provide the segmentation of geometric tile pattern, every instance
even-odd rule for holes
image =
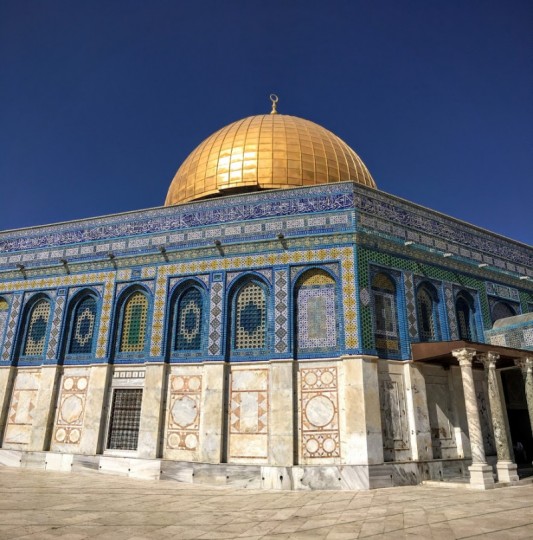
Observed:
[[[443,284],[444,292],[444,296],[449,329],[450,331],[450,340],[459,340],[459,333],[458,329],[454,298],[454,292],[452,284],[445,282]]]
[[[82,375],[72,376],[66,373],[63,375],[56,417],[56,423],[54,433],[54,442],[62,444],[78,444],[81,438],[89,376],[88,372]]]
[[[405,298],[406,306],[408,327],[409,335],[412,340],[418,339],[418,330],[416,310],[415,297],[413,278],[413,274],[410,272],[405,272],[404,276]]]
[[[95,333],[97,310],[96,302],[93,296],[85,296],[77,305],[72,317],[70,330],[71,334],[70,342],[68,352],[70,354],[90,353],[92,351]]]
[[[123,309],[123,316],[121,337],[120,341],[119,352],[139,352],[144,350],[147,324],[148,298],[143,293],[139,292],[134,292],[128,299]]]
[[[153,357],[158,357],[162,356],[164,336],[164,322],[165,311],[167,304],[166,300],[169,288],[171,286],[165,272],[159,272],[157,276],[154,297],[151,330],[150,355]]]
[[[208,350],[210,355],[216,356],[221,354],[222,349],[221,345],[222,335],[222,320],[223,308],[224,286],[224,282],[215,282],[211,284],[210,297],[210,310]]]
[[[3,337],[5,328],[6,328],[8,317],[9,312],[10,296],[0,298],[0,344],[4,343],[3,342]]]
[[[341,456],[339,431],[337,367],[330,367],[308,368],[300,370],[301,392],[301,421],[302,453],[304,458],[336,458]]]
[[[203,296],[199,289],[195,287],[190,287],[180,296],[177,308],[174,345],[175,350],[199,350],[201,346],[203,330]]]
[[[111,314],[113,293],[113,283],[110,276],[105,281],[99,325],[96,353],[96,358],[104,358],[106,354],[109,339]]]
[[[22,302],[22,293],[14,293],[13,299],[5,336],[1,359],[4,361],[8,361],[10,359],[13,346],[15,342],[15,336],[18,319]]]
[[[177,375],[171,375],[170,379],[167,432],[166,435],[166,448],[171,449],[188,450],[192,451],[198,449],[201,403],[202,381],[202,375],[187,376]]]
[[[275,351],[281,353],[288,351],[288,282],[286,269],[275,269],[274,286],[275,304],[274,327]]]
[[[46,356],[47,360],[53,360],[57,354],[59,343],[59,336],[63,318],[64,310],[66,303],[66,296],[58,296],[56,299],[53,316],[52,323]]]

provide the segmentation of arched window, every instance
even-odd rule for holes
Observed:
[[[68,350],[68,354],[88,354],[92,352],[96,334],[96,326],[97,306],[95,298],[91,296],[86,296],[77,303],[72,313],[70,340]]]
[[[121,353],[142,352],[145,348],[147,324],[148,306],[148,300],[145,294],[137,290],[129,296],[123,305],[122,314],[122,323],[118,351]]]
[[[201,291],[196,287],[192,286],[183,291],[175,303],[175,308],[174,319],[175,323],[173,339],[173,347],[174,351],[199,351],[202,347],[202,338],[204,330],[203,295]]]
[[[472,296],[463,291],[457,295],[455,306],[457,324],[460,339],[472,341],[476,341],[476,335],[474,313],[474,304]]]
[[[492,312],[492,321],[493,323],[498,320],[501,319],[514,316],[517,314],[513,307],[506,302],[500,301],[493,305]]]
[[[9,305],[8,301],[4,298],[0,297],[0,347],[2,344],[2,340],[4,335],[4,331],[6,326],[8,313],[9,309]]]
[[[437,295],[435,290],[428,284],[422,284],[417,291],[417,304],[418,326],[420,341],[430,341],[438,339],[438,330]]]
[[[45,299],[41,299],[36,302],[28,313],[26,320],[26,332],[22,352],[22,356],[43,356],[51,309],[50,302]]]
[[[260,284],[254,281],[247,281],[236,293],[233,304],[233,318],[232,347],[235,350],[252,349],[265,349],[267,346],[267,299],[265,290]]]
[[[396,296],[396,286],[392,278],[387,274],[380,272],[375,275],[372,280],[372,291],[374,303],[374,329],[376,349],[396,353],[399,351],[399,340],[397,319]]]
[[[295,313],[295,352],[316,352],[332,350],[338,348],[338,329],[335,280],[326,271],[319,269],[311,269],[301,275],[296,284],[295,291],[296,308]]]

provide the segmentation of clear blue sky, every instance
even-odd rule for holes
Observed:
[[[240,118],[269,111],[268,95],[273,91],[280,96],[279,112],[309,118],[338,134],[362,157],[382,190],[527,243],[533,243],[533,2],[529,0],[454,0],[280,1],[126,0],[118,1],[0,0],[0,229],[35,225],[162,205],[174,172],[196,145],[217,129]]]

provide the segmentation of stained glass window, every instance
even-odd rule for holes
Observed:
[[[135,292],[127,300],[123,310],[123,314],[122,329],[120,343],[119,352],[142,352],[145,347],[145,339],[147,324],[148,300],[144,294],[140,292]]]
[[[420,339],[422,341],[428,341],[436,339],[436,329],[434,307],[434,302],[432,297],[428,290],[424,287],[420,287],[417,293],[418,324]]]
[[[397,322],[396,297],[396,288],[394,282],[387,274],[380,272],[373,277],[372,284],[372,289],[374,304],[374,328],[376,349],[395,352],[399,352],[399,340]]]
[[[113,395],[113,400],[111,413],[107,449],[136,450],[137,448],[140,422],[142,398],[143,389],[115,389]]]
[[[266,298],[264,290],[256,283],[251,282],[244,285],[239,291],[235,303],[235,312],[236,310],[235,323],[234,349],[258,349],[265,348],[266,344]]]
[[[184,292],[177,303],[177,322],[175,332],[175,339],[174,343],[175,350],[200,350],[202,341],[203,313],[202,294],[199,290],[193,287]]]
[[[299,279],[296,285],[296,318],[297,336],[296,347],[298,351],[308,350],[313,351],[331,349],[337,347],[336,292],[334,279],[325,271],[318,269],[313,269],[304,273]]]
[[[43,355],[49,318],[51,309],[50,304],[47,300],[43,299],[37,302],[33,307],[27,319],[28,322],[25,342],[22,354],[26,356],[38,356]]]
[[[92,297],[85,297],[76,307],[73,315],[72,322],[71,337],[69,349],[69,354],[74,354],[91,353],[94,341],[96,321],[96,300]]]

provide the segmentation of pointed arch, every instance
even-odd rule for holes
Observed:
[[[269,347],[268,323],[269,317],[269,288],[263,279],[254,274],[245,276],[233,284],[228,297],[230,303],[229,316],[230,326],[228,334],[228,349],[231,354],[265,354]]]
[[[466,291],[462,290],[456,295],[455,308],[456,318],[459,336],[460,340],[476,341],[477,337],[475,321],[475,304],[472,295]]]
[[[296,281],[294,291],[294,344],[295,354],[309,354],[332,351],[338,349],[339,345],[338,305],[337,300],[337,284],[335,278],[326,270],[319,268],[311,268],[301,273]]]
[[[35,356],[39,357],[44,355],[50,323],[51,315],[51,302],[49,297],[45,295],[39,295],[31,300],[27,306],[21,329],[20,352],[20,356]]]
[[[84,290],[77,294],[71,301],[69,306],[67,343],[65,351],[67,355],[77,355],[81,354],[90,355],[94,350],[96,340],[98,324],[97,318],[98,314],[98,306],[97,297],[95,293],[89,290]]]
[[[207,325],[206,316],[207,312],[206,305],[206,291],[204,286],[195,280],[188,280],[180,284],[173,294],[171,301],[171,309],[169,342],[171,354],[176,354],[192,352],[198,352],[204,349],[206,341],[205,338]]]
[[[116,337],[116,351],[120,354],[139,353],[144,352],[147,346],[149,299],[147,291],[143,288],[139,287],[133,287],[124,292],[118,305],[120,314],[118,331]]]
[[[439,300],[438,294],[434,286],[428,282],[424,282],[419,285],[417,291],[416,298],[418,326],[420,341],[431,341],[438,340],[440,335],[439,330],[438,304]]]
[[[397,300],[397,286],[393,277],[388,272],[380,271],[373,276],[371,283],[373,306],[373,318],[375,345],[377,350],[384,353],[390,352],[397,355],[400,351],[400,345],[398,323]]]
[[[500,319],[511,317],[517,315],[516,310],[508,303],[504,301],[498,301],[493,305],[491,313],[493,323]]]

